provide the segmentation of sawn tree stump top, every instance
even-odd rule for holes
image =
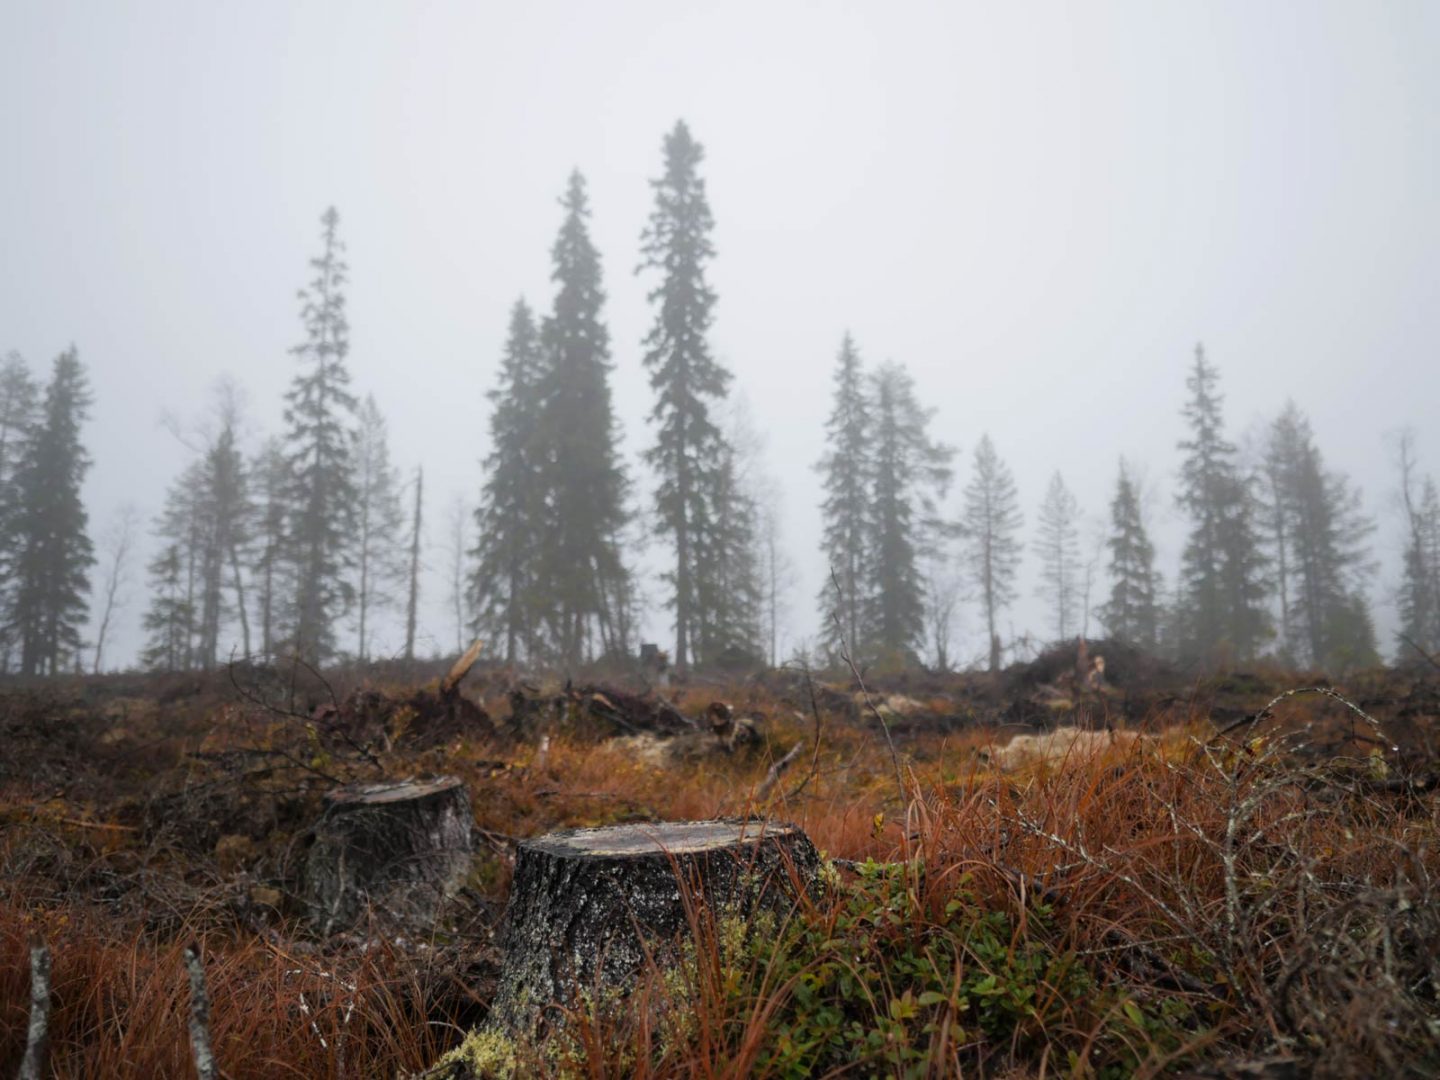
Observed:
[[[560,831],[524,842],[522,846],[559,858],[620,857],[632,856],[649,857],[661,853],[683,855],[717,850],[756,843],[765,838],[776,840],[800,831],[791,825],[758,822],[720,820],[623,825]]]
[[[441,777],[429,780],[384,781],[380,782],[349,785],[328,793],[327,800],[337,807],[381,805],[423,798],[459,787],[462,781],[455,777]]]

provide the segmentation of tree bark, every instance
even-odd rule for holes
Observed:
[[[431,780],[361,784],[338,789],[326,796],[326,811],[315,828],[315,841],[307,861],[307,899],[311,920],[325,934],[352,926],[367,913],[410,929],[428,929],[436,923],[445,902],[466,878],[471,866],[472,813],[467,789],[453,776]]]
[[[814,888],[820,857],[806,835],[794,825],[740,820],[710,820],[561,831],[520,844],[511,892],[501,936],[507,954],[486,1027],[523,1039],[540,1037],[562,1019],[561,1009],[575,1004],[580,994],[626,996],[650,956],[663,964],[676,945],[694,932],[686,901],[692,898],[691,911],[708,911],[715,920],[737,918],[747,921],[760,910],[788,915],[799,891]]]

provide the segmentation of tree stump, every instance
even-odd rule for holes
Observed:
[[[471,834],[473,819],[467,790],[457,777],[351,785],[326,794],[326,810],[315,828],[315,840],[306,865],[306,895],[310,918],[325,935],[351,926],[368,912],[410,930],[429,929],[437,920],[444,903],[468,876],[471,864]]]
[[[486,1027],[526,1040],[539,1036],[579,994],[624,996],[632,989],[648,955],[663,962],[691,931],[682,888],[717,919],[749,919],[763,909],[785,917],[796,900],[796,889],[813,890],[820,860],[808,837],[795,825],[743,820],[710,820],[567,830],[524,842],[518,847],[513,882],[501,935],[506,957]]]

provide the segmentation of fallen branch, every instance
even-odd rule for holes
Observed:
[[[17,1080],[40,1080],[44,1074],[48,1047],[48,1028],[51,986],[51,957],[48,947],[42,943],[35,943],[30,948],[31,980],[31,999],[26,1048]]]

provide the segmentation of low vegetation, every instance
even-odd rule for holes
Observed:
[[[784,672],[668,693],[680,715],[701,719],[717,699],[751,722],[755,737],[705,754],[639,757],[592,697],[517,684],[499,669],[471,677],[470,710],[456,724],[425,710],[412,682],[348,679],[302,687],[286,710],[237,695],[227,679],[108,678],[6,693],[0,701],[0,879],[0,1071],[13,1074],[25,1049],[31,940],[49,944],[55,968],[50,1060],[56,1076],[187,1075],[185,945],[199,941],[209,978],[214,1049],[225,1076],[390,1076],[424,1070],[458,1047],[484,1017],[500,959],[494,934],[506,899],[514,841],[561,826],[760,813],[800,823],[829,859],[821,891],[779,924],[735,927],[696,910],[693,948],[681,968],[654,972],[629,998],[577,1010],[563,1042],[539,1049],[471,1039],[491,1073],[688,1076],[1220,1076],[1223,1062],[1258,1061],[1331,1075],[1433,1076],[1440,1067],[1440,937],[1434,743],[1440,681],[1389,671],[1354,677],[1339,693],[1278,695],[1313,681],[1263,671],[1066,700],[1035,692],[1033,724],[1005,726],[1024,694],[1014,675],[903,679],[872,689],[873,711],[855,704],[854,688]],[[445,772],[462,776],[471,790],[481,850],[444,926],[420,941],[369,927],[322,941],[304,924],[298,874],[322,792],[343,780]],[[1000,749],[1038,724],[1089,729],[1023,758]],[[881,722],[892,724],[903,796]]]

